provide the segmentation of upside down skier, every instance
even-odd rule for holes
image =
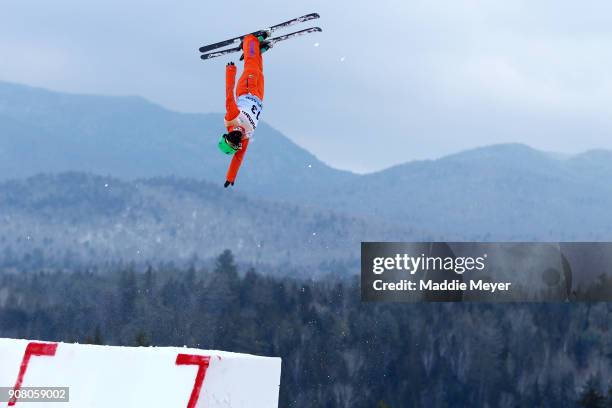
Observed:
[[[264,81],[262,53],[271,48],[271,44],[265,40],[269,36],[269,32],[261,32],[257,37],[252,34],[245,36],[242,46],[244,61],[244,69],[236,87],[236,99],[234,95],[234,91],[236,72],[236,66],[232,61],[226,65],[226,106],[225,125],[227,132],[222,135],[218,144],[220,150],[227,155],[233,155],[226,177],[224,187],[233,186],[244,156],[248,147],[249,141],[257,127],[261,112],[264,95]]]

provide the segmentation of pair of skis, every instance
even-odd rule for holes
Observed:
[[[241,47],[242,41],[246,35],[245,35],[200,47],[199,50],[202,54],[201,59],[206,60],[217,57],[236,52],[240,52],[242,49]],[[311,13],[270,27],[266,29],[252,33],[252,34],[257,35],[266,32],[271,36],[276,31],[287,28],[296,24],[320,18],[318,13]],[[272,45],[276,44],[276,43],[307,34],[322,31],[322,29],[318,27],[312,27],[306,29],[280,36],[266,39],[266,41]],[[221,48],[231,46],[231,48],[224,49],[217,51],[211,51]]]

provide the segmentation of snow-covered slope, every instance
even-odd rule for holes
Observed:
[[[69,387],[69,403],[29,402],[15,402],[14,406],[89,408],[128,407],[141,408],[164,407],[213,408],[270,408],[278,406],[278,398],[281,363],[280,359],[233,353],[183,348],[144,348],[85,345],[9,339],[0,339],[0,385],[19,388],[25,391],[29,387]]]

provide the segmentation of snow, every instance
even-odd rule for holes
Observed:
[[[90,408],[127,407],[187,407],[192,392],[199,366],[195,365],[176,365],[177,355],[182,354],[211,357],[195,408],[268,408],[277,407],[281,364],[281,359],[226,352],[173,347],[160,348],[150,347],[119,347],[40,342],[47,344],[59,344],[54,356],[31,356],[21,387],[69,387],[70,403],[31,402],[15,404],[33,408],[40,407],[86,407]],[[7,387],[15,384],[29,340],[0,339],[0,384]]]

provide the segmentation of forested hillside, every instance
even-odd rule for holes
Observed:
[[[326,273],[357,274],[361,240],[413,240],[418,235],[410,229],[365,220],[338,212],[316,210],[291,204],[274,203],[247,197],[235,191],[228,191],[214,184],[174,178],[161,178],[128,182],[80,173],[64,173],[59,175],[37,176],[23,180],[0,183],[0,270],[28,266],[31,270],[46,269],[78,269],[84,265],[103,265],[107,263],[132,262],[141,267],[149,263],[172,262],[178,265],[205,264],[227,247],[239,254],[243,262],[253,265],[266,265],[277,273],[302,273],[308,275]]]

